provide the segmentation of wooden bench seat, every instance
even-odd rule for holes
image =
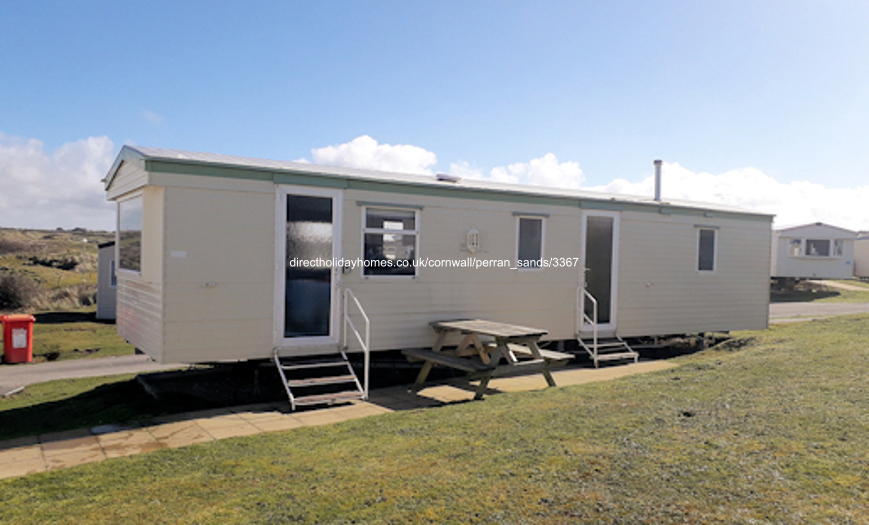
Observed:
[[[574,355],[550,350],[539,349],[540,355],[546,362],[553,366],[563,366],[570,360],[574,358]],[[531,350],[527,346],[511,343],[506,346],[515,355],[525,357],[533,357]],[[492,351],[496,347],[492,342],[486,345],[487,350]]]
[[[478,372],[490,372],[494,367],[481,363],[479,363],[470,359],[452,356],[426,349],[407,349],[402,351],[403,354],[409,357],[425,361],[432,362],[471,373]]]

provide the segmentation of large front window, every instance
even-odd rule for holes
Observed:
[[[418,234],[417,211],[370,207],[365,209],[364,226],[364,276],[416,276],[415,266]]]
[[[119,257],[118,268],[137,272],[141,272],[142,227],[143,221],[143,200],[141,196],[118,202],[118,247]]]
[[[838,239],[789,239],[789,255],[793,257],[837,258],[843,257],[844,253],[844,240]]]

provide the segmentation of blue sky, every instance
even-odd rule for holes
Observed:
[[[123,143],[269,158],[363,165],[384,151],[407,162],[373,166],[421,172],[440,171],[523,183],[577,186],[633,193],[647,192],[653,158],[665,159],[665,187],[676,197],[741,205],[779,214],[779,224],[819,220],[854,229],[869,229],[869,178],[869,2],[421,2],[216,2],[36,2],[12,0],[0,3],[0,185],[25,185],[27,204],[0,193],[0,226],[112,228],[112,207],[99,203],[98,180]],[[62,204],[44,194],[63,185]],[[328,154],[345,144],[344,155]]]

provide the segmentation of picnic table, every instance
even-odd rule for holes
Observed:
[[[413,387],[414,392],[420,390],[435,363],[468,372],[470,378],[480,380],[474,399],[482,399],[491,378],[526,374],[538,372],[544,376],[549,386],[557,386],[549,368],[564,365],[573,355],[540,349],[537,343],[540,338],[547,334],[547,330],[478,319],[468,320],[440,321],[429,323],[438,336],[431,350],[423,349],[412,349],[403,351],[407,357],[425,361]],[[447,338],[454,333],[464,336],[454,350],[444,349]],[[483,337],[494,340],[484,342]]]

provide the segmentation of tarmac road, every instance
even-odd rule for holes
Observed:
[[[81,359],[34,364],[0,365],[0,396],[6,395],[19,388],[30,384],[60,379],[94,377],[175,369],[185,366],[176,364],[164,365],[151,361],[149,357],[145,355],[124,356]]]

